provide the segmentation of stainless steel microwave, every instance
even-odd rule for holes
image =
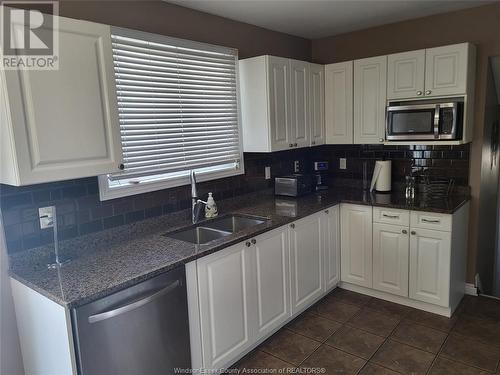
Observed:
[[[401,141],[402,140],[458,140],[462,138],[463,118],[463,99],[450,99],[420,102],[416,101],[412,102],[397,102],[389,103],[386,113],[386,136],[387,140]]]

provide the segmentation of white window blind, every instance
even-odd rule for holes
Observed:
[[[199,170],[208,173],[222,169],[239,169],[242,153],[238,118],[237,73],[237,50],[122,29],[113,29],[112,43],[124,168],[122,172],[109,175],[109,181],[123,181],[140,183],[142,178],[183,176],[182,171]]]

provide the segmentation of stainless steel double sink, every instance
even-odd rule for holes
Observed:
[[[205,221],[189,228],[165,234],[165,236],[187,242],[201,245],[209,242],[232,234],[263,223],[270,219],[260,217],[235,214],[230,214],[219,218]]]

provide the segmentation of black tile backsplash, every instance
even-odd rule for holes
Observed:
[[[50,183],[21,187],[14,187],[0,184],[0,203],[9,254],[53,242],[52,229],[40,230],[38,220],[38,207],[56,204],[59,235],[59,239],[68,239],[184,209],[190,206],[190,186],[184,186],[101,202],[99,198],[97,177],[93,177],[67,181]],[[245,174],[199,184],[198,191],[201,197],[206,197],[208,192],[212,191],[216,200],[228,198],[251,192],[267,189],[273,186],[273,180],[264,180],[264,166],[271,166],[272,176],[284,175],[293,173],[293,161],[299,160],[302,172],[310,172],[313,160],[328,160],[331,166],[330,170],[331,178],[346,179],[360,179],[362,175],[362,163],[367,159],[372,165],[375,160],[384,158],[393,160],[393,181],[404,181],[404,176],[412,172],[418,174],[425,171],[433,175],[441,175],[455,178],[458,185],[468,185],[469,163],[469,146],[393,146],[371,145],[327,145],[314,148],[285,151],[269,154],[245,153]],[[347,170],[339,170],[339,158],[347,157]]]

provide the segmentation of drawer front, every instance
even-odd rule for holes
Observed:
[[[373,221],[378,223],[395,224],[393,225],[409,226],[410,220],[410,211],[406,210],[385,208],[381,207],[373,207]]]
[[[411,211],[411,217],[410,222],[411,228],[418,228],[435,230],[442,231],[451,231],[452,225],[452,215],[435,213],[420,211]]]

